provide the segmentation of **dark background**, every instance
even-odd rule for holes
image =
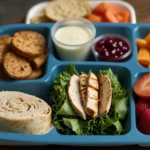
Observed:
[[[26,15],[28,11],[34,4],[44,1],[47,1],[45,0],[0,0],[0,25],[4,25],[9,23],[13,21],[15,19]]]

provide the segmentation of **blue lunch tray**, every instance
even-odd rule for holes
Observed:
[[[52,89],[52,85],[55,78],[64,68],[71,63],[75,65],[78,72],[87,72],[91,69],[96,74],[102,69],[106,69],[111,68],[115,74],[117,74],[121,83],[127,90],[129,98],[129,112],[128,116],[126,120],[125,129],[125,133],[121,135],[91,135],[87,136],[71,135],[63,135],[59,133],[55,127],[48,134],[42,135],[37,135],[14,133],[0,132],[0,141],[28,142],[42,144],[72,145],[89,146],[94,146],[107,145],[107,146],[118,145],[146,144],[150,143],[150,135],[144,135],[137,129],[136,125],[135,102],[135,98],[133,92],[133,86],[136,80],[144,74],[149,72],[149,69],[143,67],[138,63],[137,58],[137,54],[136,37],[143,38],[150,32],[150,25],[146,24],[125,24],[95,23],[96,31],[97,32],[96,36],[107,33],[118,33],[128,38],[131,43],[132,52],[131,56],[127,61],[123,62],[104,62],[96,61],[91,51],[91,57],[86,61],[61,61],[54,51],[54,47],[51,36],[51,29],[53,25],[52,23],[49,24],[43,24],[29,25],[21,24],[5,26],[0,26],[0,36],[7,34],[13,36],[14,33],[21,30],[30,30],[35,31],[44,35],[47,40],[47,45],[49,52],[48,59],[44,67],[45,69],[45,73],[43,77],[39,79],[33,80],[20,80],[4,81],[0,81],[0,91],[4,90],[13,91],[18,91],[23,92],[34,95],[43,99],[51,105],[50,97],[50,93]]]

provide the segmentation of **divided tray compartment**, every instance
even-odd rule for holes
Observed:
[[[14,133],[0,132],[0,140],[3,141],[26,142],[28,143],[47,144],[67,145],[86,146],[103,146],[107,145],[112,146],[139,144],[148,144],[150,141],[150,135],[144,135],[137,129],[136,124],[135,103],[135,99],[133,92],[133,86],[136,80],[144,73],[149,72],[149,69],[143,67],[138,63],[137,58],[137,53],[136,38],[144,36],[150,32],[150,26],[147,24],[120,24],[100,23],[95,24],[96,30],[97,32],[96,37],[101,34],[110,33],[118,33],[126,37],[131,42],[131,46],[132,52],[131,57],[127,61],[123,62],[111,62],[97,61],[91,56],[90,61],[63,61],[58,59],[55,51],[51,36],[51,29],[54,24],[47,24],[27,25],[21,24],[5,26],[0,27],[0,36],[6,34],[13,35],[16,31],[25,30],[32,30],[43,34],[47,40],[47,45],[49,52],[48,60],[45,65],[45,74],[40,79],[32,80],[20,80],[0,81],[0,91],[4,90],[13,91],[18,91],[23,92],[37,96],[45,100],[50,106],[52,103],[50,99],[50,93],[52,89],[52,85],[55,78],[58,74],[70,64],[74,64],[78,72],[87,72],[91,69],[96,74],[102,69],[106,69],[111,68],[115,74],[117,74],[120,81],[122,85],[126,88],[129,99],[129,113],[126,119],[125,128],[125,133],[121,135],[90,135],[86,136],[70,135],[64,135],[59,133],[55,127],[49,133],[42,135],[37,135]]]

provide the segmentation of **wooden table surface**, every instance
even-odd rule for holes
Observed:
[[[136,12],[137,22],[138,23],[150,23],[150,0],[125,0],[125,1],[130,3],[134,8]]]
[[[136,12],[136,15],[137,23],[150,23],[150,0],[123,0],[130,3],[134,8]],[[15,19],[9,22],[10,24],[17,23],[24,23],[25,19],[25,16],[23,16],[23,17]]]
[[[136,15],[137,23],[150,23],[150,0],[124,0],[130,3],[134,8],[136,12]],[[45,146],[39,147],[38,145],[39,149],[40,149],[40,148],[45,150],[52,149],[52,150],[60,148],[62,149],[64,148],[66,150],[73,150],[77,149],[80,150],[84,148],[89,149],[99,150],[99,149],[103,150],[108,149],[108,150],[115,149],[113,150],[119,149],[121,148],[122,150],[129,149],[127,150],[139,149],[143,149],[143,148],[136,145],[135,146],[131,146],[117,147],[75,147],[59,146]],[[16,19],[10,22],[11,24],[14,23],[23,23],[25,21],[25,17],[21,17],[21,18]],[[0,150],[7,150],[11,147],[5,146],[0,146]],[[18,147],[14,147],[14,149],[18,149]],[[22,147],[22,149],[26,149],[26,147]]]

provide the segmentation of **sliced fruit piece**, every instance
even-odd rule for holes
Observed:
[[[136,104],[136,114],[137,118],[140,118],[141,114],[146,110],[150,108],[150,102],[146,100],[140,99],[139,99]]]
[[[119,12],[116,16],[117,20],[120,22],[124,22],[124,16],[120,13]]]
[[[97,7],[96,5],[96,8],[94,8],[93,13],[99,15],[106,13],[105,12],[108,8],[108,4],[104,2],[100,3]]]
[[[126,23],[130,21],[130,14],[129,10],[125,9],[127,10],[125,10],[119,13],[124,17],[122,18],[124,18],[122,22]]]
[[[86,98],[87,90],[86,83],[87,79],[87,75],[83,73],[83,74],[80,75],[80,89],[82,101],[82,103],[84,107],[85,110],[86,104]]]
[[[150,51],[149,50],[145,48],[141,48],[139,51],[138,55],[138,59],[139,63],[145,66],[149,65],[150,63]]]
[[[147,48],[147,41],[143,39],[137,38],[136,41],[136,43],[139,49],[142,48]]]
[[[70,80],[68,87],[68,94],[70,102],[74,110],[79,116],[85,120],[86,120],[86,114],[84,110],[84,108],[81,101],[81,97],[80,93],[79,84],[80,79],[79,76],[75,75],[73,75]]]
[[[93,14],[89,14],[87,17],[88,20],[92,22],[102,22],[103,20],[103,18],[99,15],[100,16]]]
[[[99,94],[100,93],[99,109],[99,115],[102,116],[106,115],[109,111],[111,106],[112,97],[112,93],[111,82],[108,76],[107,75],[103,75],[101,74],[99,78],[100,90]]]
[[[147,46],[150,50],[150,32],[145,38],[145,39],[147,43]]]
[[[108,22],[118,23],[119,22],[117,18],[111,11],[107,10],[104,15],[105,21]]]
[[[119,5],[109,4],[108,3],[108,8],[106,9],[110,11],[115,15],[116,15],[120,12],[121,8]]]
[[[99,88],[98,84],[98,80],[96,76],[96,75],[91,72],[88,74],[87,83],[87,91],[86,102],[86,106],[85,111],[86,109],[86,114],[93,118],[95,118],[98,114],[98,92]]]
[[[150,40],[148,41],[147,42],[147,47],[150,51]]]
[[[150,50],[150,32],[145,38],[145,39],[147,43],[147,46]]]
[[[145,38],[145,39],[147,42],[150,41],[150,32]]]
[[[150,100],[150,73],[143,75],[142,77],[135,82],[134,87],[134,91],[136,95],[143,99],[145,99]]]

